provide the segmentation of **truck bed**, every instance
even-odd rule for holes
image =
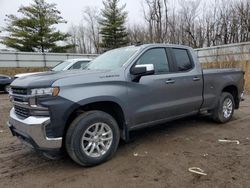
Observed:
[[[203,88],[203,104],[201,108],[201,110],[213,109],[217,104],[218,100],[218,96],[224,88],[229,87],[232,85],[237,86],[237,91],[242,91],[244,86],[244,81],[243,76],[244,72],[241,69],[237,68],[227,68],[225,69],[204,69],[203,72],[203,83],[204,81]],[[240,98],[240,95],[236,97]]]

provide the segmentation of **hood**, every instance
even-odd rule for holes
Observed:
[[[98,75],[110,71],[104,70],[72,70],[70,71],[66,71],[56,72],[52,71],[35,74],[18,78],[13,82],[12,81],[11,87],[22,87],[26,88],[45,87],[50,87],[56,81],[61,79],[72,78],[76,77],[82,81],[83,82],[84,77],[88,77],[91,75]]]

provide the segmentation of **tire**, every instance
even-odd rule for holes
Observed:
[[[108,160],[113,156],[117,149],[119,142],[120,138],[120,134],[118,125],[114,118],[108,114],[104,112],[100,111],[88,111],[78,116],[72,123],[67,130],[65,143],[67,152],[73,161],[77,163],[82,166],[93,166],[104,162]],[[92,149],[94,146],[94,150]]]
[[[6,85],[4,88],[4,92],[7,93],[9,93],[10,87],[10,85]]]
[[[221,95],[217,106],[216,109],[214,109],[212,116],[213,120],[219,123],[225,123],[231,120],[232,117],[234,112],[235,106],[234,98],[233,97],[230,93],[226,92],[223,92]]]

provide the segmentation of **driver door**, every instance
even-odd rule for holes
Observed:
[[[168,118],[172,116],[173,100],[175,94],[173,91],[174,84],[172,84],[171,77],[171,73],[172,67],[171,62],[171,57],[167,55],[167,51],[166,48],[154,48],[148,50],[142,54],[140,58],[136,61],[136,65],[145,64],[154,64],[155,74],[153,75],[142,76],[138,82],[132,82],[129,88],[129,93],[132,105],[130,109],[133,109],[131,114],[132,118],[132,123],[135,125],[139,125],[144,123],[148,123]]]

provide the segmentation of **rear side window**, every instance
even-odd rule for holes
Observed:
[[[70,69],[81,69],[85,68],[85,67],[88,63],[88,61],[79,61],[75,63]]]
[[[155,73],[158,74],[165,73],[169,72],[169,66],[165,49],[163,48],[154,48],[156,49],[151,49],[145,52],[138,60],[136,64],[140,65],[141,64],[152,64],[154,65]]]
[[[174,49],[176,48],[172,49],[174,57],[175,57],[176,62],[178,71],[186,71],[192,69],[193,66],[191,61],[190,60],[188,53],[189,52],[185,49]]]

